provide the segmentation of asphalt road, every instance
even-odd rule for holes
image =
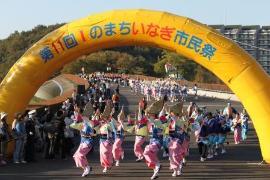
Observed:
[[[188,159],[188,164],[184,168],[182,177],[173,178],[171,176],[171,172],[169,169],[169,163],[167,159],[162,159],[161,161],[163,168],[160,173],[159,179],[241,179],[270,179],[270,170],[268,165],[257,165],[262,159],[256,133],[253,128],[249,132],[247,141],[238,145],[234,145],[232,134],[228,138],[229,144],[226,144],[227,154],[218,156],[212,160],[208,160],[205,162],[200,162],[196,144],[192,138],[191,142],[190,155]],[[40,157],[36,163],[20,164],[10,164],[0,167],[0,180],[13,180],[17,179],[21,180],[28,179],[63,179],[67,180],[76,179],[82,179],[81,177],[82,170],[75,167],[72,157],[69,157],[68,160],[62,160],[58,159],[54,160],[45,160]],[[89,155],[88,159],[93,169],[93,174],[83,179],[106,179],[137,180],[150,179],[153,170],[147,169],[145,162],[136,163],[133,153],[134,136],[130,136],[125,139],[124,145],[125,153],[125,159],[121,162],[120,167],[113,167],[109,173],[104,175],[99,162],[99,156],[98,147],[95,147],[94,152]],[[125,88],[120,89],[121,97],[121,101],[127,111],[133,112],[140,97],[131,93],[129,89]],[[199,98],[197,104],[200,106],[208,106],[210,110],[221,109],[226,105],[227,101],[207,98]],[[242,106],[240,103],[232,102],[233,106],[240,110]],[[186,106],[189,101],[194,99],[192,97],[187,100]]]

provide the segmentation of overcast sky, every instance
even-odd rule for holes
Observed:
[[[265,25],[270,25],[270,17],[269,12],[270,4],[270,0],[1,0],[0,7],[0,39],[3,39],[16,30],[21,31],[26,30],[30,30],[34,27],[40,24],[48,25],[65,22],[69,22],[75,19],[81,18],[93,13],[116,9],[135,9],[140,8],[167,11],[176,14],[189,17],[206,24],[220,24]]]

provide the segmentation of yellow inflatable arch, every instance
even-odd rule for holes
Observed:
[[[224,37],[216,31],[204,25],[189,18],[179,16],[164,12],[145,10],[116,10],[90,16],[70,23],[63,26],[49,34],[36,43],[16,62],[0,85],[0,111],[4,111],[10,114],[9,122],[11,122],[13,114],[24,110],[32,97],[38,89],[54,72],[73,60],[82,55],[106,48],[121,46],[137,45],[158,47],[171,51],[176,52],[193,60],[206,68],[226,83],[239,98],[250,115],[252,119],[259,138],[262,154],[265,161],[270,163],[270,90],[269,77],[255,60],[235,43]]]

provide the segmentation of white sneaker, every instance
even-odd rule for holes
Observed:
[[[205,158],[201,157],[200,160],[202,162],[206,161],[205,160]]]
[[[155,170],[153,176],[152,174],[151,180],[158,178],[158,171]]]
[[[115,166],[118,167],[120,166],[120,162],[118,161],[117,160]]]
[[[186,159],[184,157],[183,159],[183,163],[185,164],[186,163]]]
[[[218,153],[216,152],[215,151],[214,156],[218,156]]]
[[[222,149],[221,154],[225,154],[226,152],[226,150],[224,149]]]
[[[175,170],[172,175],[172,177],[176,177],[177,176],[177,172]]]
[[[106,166],[103,170],[103,173],[107,173],[107,169],[108,170]]]
[[[21,163],[18,161],[13,162],[16,164],[17,164]],[[3,162],[0,163],[5,164]]]
[[[86,177],[90,172],[90,167],[88,165],[85,169],[83,175],[82,173],[82,177]]]
[[[158,178],[158,173],[160,172],[161,166],[159,163],[158,165],[156,165],[154,169],[154,173],[151,178],[151,180],[154,179]]]
[[[22,159],[21,163],[25,163],[24,164],[28,162],[23,160]]]
[[[183,158],[182,163],[183,166],[186,166],[187,162],[185,158]]]
[[[143,160],[144,158],[142,155],[140,158],[139,156],[136,160],[136,162],[139,162]]]
[[[154,171],[156,171],[158,174],[159,170],[160,172],[161,166],[159,163],[157,166],[156,164]]]
[[[213,157],[214,156],[209,154],[207,157],[208,159],[212,159]]]

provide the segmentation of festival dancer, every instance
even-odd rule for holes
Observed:
[[[92,137],[94,136],[94,132],[90,125],[90,124],[88,120],[84,120],[84,122],[79,124],[82,124],[82,127],[80,131],[81,137],[81,141],[79,146],[77,150],[73,156],[74,159],[77,167],[81,167],[84,171],[82,175],[82,177],[84,177],[88,175],[90,173],[91,169],[91,168],[88,163],[86,155],[87,155],[93,146],[93,141]]]
[[[146,87],[146,95],[148,103],[150,100],[151,102],[151,92],[152,94],[151,89],[149,85]]]
[[[120,164],[120,159],[123,159],[124,157],[124,151],[122,147],[122,145],[124,137],[124,127],[123,122],[125,117],[123,109],[123,106],[121,110],[121,111],[118,116],[118,120],[119,121],[115,122],[115,133],[114,131],[115,138],[112,150],[113,156],[114,159],[116,163],[115,166],[119,166]]]
[[[240,143],[241,135],[241,122],[240,115],[238,114],[235,115],[237,116],[233,119],[232,123],[233,123],[232,129],[233,127],[234,133],[234,138],[235,144],[239,144]]]
[[[249,118],[247,114],[245,109],[243,109],[240,115],[241,119],[241,130],[242,128],[241,135],[242,139],[244,142],[247,138],[248,124],[248,122]]]
[[[231,132],[231,129],[229,124],[225,122],[227,121],[226,120],[225,116],[221,115],[223,116],[219,116],[220,130],[219,129],[218,139],[218,143],[217,141],[218,148],[222,149],[221,150],[221,154],[225,154],[226,152],[225,146],[224,144],[226,140],[227,134],[227,133]]]
[[[152,179],[156,179],[161,168],[161,166],[158,157],[158,153],[161,148],[163,139],[163,130],[161,121],[158,119],[152,120],[150,117],[151,133],[152,133],[151,136],[150,140],[149,145],[146,146],[143,154],[146,161],[147,166],[152,169],[154,170],[154,172],[151,178]]]
[[[175,177],[181,175],[182,169],[182,165],[185,152],[185,147],[183,147],[183,134],[184,132],[180,125],[178,120],[180,120],[173,114],[175,113],[171,112],[171,118],[169,124],[169,129],[170,141],[168,147],[169,145],[169,151],[170,169],[174,171],[173,172],[172,176]]]
[[[163,144],[162,146],[164,151],[163,152],[163,158],[168,157],[169,157],[169,152],[168,148],[169,140],[169,135],[168,120],[166,117],[165,111],[165,107],[164,106],[159,115],[159,118],[162,124],[163,128]]]
[[[207,131],[207,126],[204,120],[203,120],[201,121],[200,121],[198,125],[195,129],[195,136],[199,151],[200,157],[200,161],[203,162],[205,161],[207,156],[208,141],[207,134],[208,136]]]
[[[207,116],[205,120],[206,120],[206,122],[208,129],[208,139],[209,143],[208,148],[208,154],[207,158],[210,159],[212,159],[214,156],[215,152],[216,138],[218,137],[216,133],[216,128],[215,128],[217,124],[217,122],[215,118],[213,116],[211,112],[208,112]]]
[[[191,118],[192,115],[194,110],[195,110],[196,104],[194,102],[190,102],[190,103],[187,109],[187,117],[190,118]]]
[[[143,145],[145,141],[147,136],[148,136],[148,129],[147,125],[148,121],[146,117],[143,115],[142,115],[138,117],[138,123],[135,127],[135,132],[136,134],[134,146],[134,151],[136,158],[137,156],[136,162],[139,162],[144,159],[142,146]]]
[[[190,137],[191,125],[186,116],[182,116],[182,117],[177,113],[175,116],[176,119],[179,127],[181,131],[181,133],[178,133],[178,137],[180,138],[182,145],[183,151],[184,151],[183,155],[183,159],[182,162],[183,166],[185,166],[187,162],[186,159],[188,157],[189,153],[189,147]]]
[[[100,133],[100,159],[101,165],[104,169],[103,168],[103,173],[107,173],[108,170],[112,167],[113,161],[112,146],[113,144],[112,129],[110,122],[103,117],[101,118]]]

